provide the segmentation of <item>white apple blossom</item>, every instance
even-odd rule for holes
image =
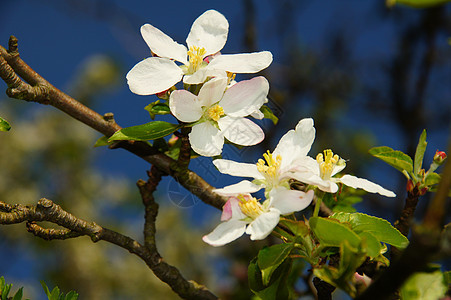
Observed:
[[[177,83],[183,78],[184,83],[191,84],[203,83],[209,77],[217,76],[226,77],[227,72],[236,73],[255,73],[269,66],[272,61],[272,54],[266,51],[251,53],[224,55],[218,54],[225,44],[227,39],[229,25],[227,19],[221,14],[214,10],[208,10],[196,19],[193,24],[186,40],[187,47],[178,43],[158,29],[148,23],[141,27],[141,35],[155,56],[147,58],[135,65],[126,76],[131,92],[141,95],[149,95],[165,91]],[[178,66],[175,61],[182,63]]]
[[[294,130],[288,131],[280,140],[273,153],[268,152],[263,155],[265,160],[261,159],[255,164],[234,162],[234,161],[223,159],[216,159],[213,162],[220,172],[234,176],[248,177],[255,178],[252,182],[248,180],[244,180],[238,183],[220,189],[216,189],[215,192],[224,195],[233,195],[239,193],[253,193],[265,187],[265,195],[268,199],[270,194],[274,198],[283,197],[301,202],[304,201],[310,203],[312,199],[304,198],[304,193],[300,191],[290,189],[289,183],[289,179],[293,177],[293,172],[296,171],[296,166],[293,162],[306,156],[309,151],[315,136],[315,130],[312,119],[308,118],[300,121]]]
[[[304,195],[304,199],[309,197],[310,201],[301,201],[288,197],[281,197],[273,198],[272,194],[278,194],[273,191],[270,196],[270,198],[262,203],[259,202],[249,194],[241,194],[230,197],[224,206],[221,218],[222,223],[217,226],[210,234],[204,236],[203,240],[207,243],[213,246],[221,246],[231,242],[243,235],[244,233],[249,234],[251,240],[260,240],[266,238],[278,224],[281,216],[301,210],[308,206],[313,196],[313,191],[310,191]],[[285,189],[282,193],[286,192]]]
[[[244,118],[259,109],[263,105],[269,90],[269,84],[264,77],[259,76],[252,79],[239,82],[227,89],[228,78],[214,78],[205,83],[200,90],[197,96],[186,90],[177,90],[172,92],[169,99],[169,105],[171,113],[179,120],[186,123],[197,122],[192,127],[189,138],[192,149],[199,154],[205,156],[213,156],[221,154],[225,138],[231,142],[240,145],[247,146],[254,145],[260,142],[264,139],[264,134],[261,128],[250,120]]]

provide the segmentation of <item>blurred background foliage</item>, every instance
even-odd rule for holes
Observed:
[[[445,150],[449,133],[451,116],[451,53],[448,39],[451,35],[451,4],[421,10],[398,6],[388,9],[383,1],[306,1],[294,0],[236,1],[232,4],[193,2],[185,14],[184,2],[174,1],[163,4],[151,1],[145,4],[135,0],[126,8],[118,1],[62,1],[42,0],[37,2],[43,18],[52,13],[67,19],[73,28],[68,35],[52,35],[52,27],[41,33],[42,42],[27,49],[27,39],[19,36],[19,49],[23,58],[42,75],[78,100],[102,113],[111,110],[122,127],[150,121],[143,107],[156,99],[133,95],[126,89],[125,74],[136,62],[150,55],[139,34],[139,26],[148,21],[182,43],[194,18],[209,8],[215,8],[226,16],[231,24],[228,43],[225,49],[227,53],[268,50],[274,53],[274,64],[261,73],[271,81],[270,105],[281,120],[275,128],[269,121],[261,122],[268,138],[260,145],[240,150],[227,146],[224,156],[242,161],[255,161],[268,149],[272,150],[281,136],[303,117],[314,117],[317,136],[311,155],[328,148],[348,160],[346,172],[367,178],[395,191],[399,195],[395,200],[364,194],[364,201],[357,204],[358,210],[394,221],[403,205],[405,181],[396,171],[371,158],[367,152],[372,146],[387,145],[412,155],[422,129],[427,128],[429,145],[425,160],[430,162],[436,149]],[[9,133],[0,132],[0,199],[12,203],[35,204],[40,197],[49,198],[77,216],[140,239],[142,234],[143,210],[134,181],[144,177],[149,166],[126,153],[92,147],[100,135],[52,108],[7,99],[0,100],[0,113],[13,125]],[[176,297],[167,286],[159,281],[140,260],[115,246],[103,243],[94,244],[86,237],[63,241],[42,241],[26,232],[25,225],[0,226],[0,274],[16,287],[25,286],[25,295],[33,299],[43,299],[38,280],[45,280],[50,287],[57,284],[63,291],[76,290],[82,299],[171,299]],[[211,230],[219,220],[219,212],[192,198],[186,206],[174,200],[174,192],[186,200],[186,193],[176,188],[173,181],[166,179],[160,186],[156,197],[161,206],[157,226],[157,245],[165,260],[179,268],[184,276],[206,285],[224,299],[248,299],[251,295],[247,285],[247,265],[261,247],[275,241],[269,240],[250,243],[246,237],[222,248],[214,248],[202,243],[201,236]],[[33,29],[23,24],[11,26],[11,14],[34,5],[29,1],[4,1],[0,19],[1,44],[6,45],[9,34]],[[108,29],[125,50],[99,48],[88,30],[84,33],[74,26],[83,23]],[[219,174],[211,165],[210,159],[199,158],[189,165],[214,186],[220,187],[232,179]],[[52,65],[48,62],[50,51],[33,59],[51,41],[63,42],[72,37],[83,42],[75,49],[61,48]],[[426,197],[421,202],[416,217],[421,219]],[[300,296],[306,287],[301,279],[299,286]],[[31,24],[33,19],[24,18],[22,23]]]

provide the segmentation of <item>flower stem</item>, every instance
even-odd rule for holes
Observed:
[[[313,216],[316,217],[319,215],[319,212],[321,205],[324,194],[324,192],[317,190],[315,190],[316,201],[314,209]]]

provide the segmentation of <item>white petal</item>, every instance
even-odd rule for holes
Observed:
[[[206,68],[213,69],[220,69],[234,73],[255,73],[260,71],[268,67],[271,63],[273,58],[271,52],[267,51],[260,52],[240,54],[235,54],[221,55],[212,60],[210,64]]]
[[[226,71],[222,70],[213,70],[205,68],[198,69],[194,74],[190,75],[185,75],[183,78],[183,82],[186,84],[199,84],[205,82],[208,77],[224,78],[228,76],[227,75]]]
[[[306,172],[314,174],[318,176],[320,175],[319,165],[317,161],[311,157],[309,156],[305,156],[293,161],[293,167],[289,169],[295,172]]]
[[[169,104],[170,110],[173,115],[179,120],[183,122],[194,122],[200,119],[203,113],[199,99],[193,94],[185,90],[177,90],[170,93]]]
[[[256,111],[250,114],[250,116],[256,119],[259,119],[260,120],[264,118],[264,114],[259,110],[256,110]]]
[[[338,191],[338,187],[336,183],[330,180],[324,180],[319,176],[313,173],[309,172],[292,172],[290,177],[304,183],[316,186],[321,190],[330,193],[335,193]]]
[[[311,190],[307,193],[300,191],[294,190],[290,190],[283,188],[279,187],[279,188],[271,190],[269,194],[269,198],[271,202],[271,206],[279,210],[281,215],[289,214],[298,211],[302,210],[309,206],[312,201],[314,192]]]
[[[213,164],[217,167],[220,172],[226,174],[234,176],[245,177],[250,177],[258,179],[264,179],[263,175],[257,170],[256,164],[242,163],[236,162],[231,160],[221,159],[213,160]]]
[[[143,38],[153,53],[155,53],[157,56],[176,60],[185,64],[187,64],[187,48],[183,45],[176,42],[171,38],[158,29],[153,26],[149,24],[146,24],[141,27],[141,33]]]
[[[344,175],[343,177],[339,178],[337,178],[337,181],[339,181],[346,185],[351,187],[354,188],[359,188],[363,189],[368,192],[374,193],[378,193],[384,196],[391,197],[396,197],[395,193],[384,188],[383,187],[368,180],[360,178],[350,175]]]
[[[188,47],[195,46],[205,48],[206,52],[205,56],[213,54],[220,51],[224,46],[227,40],[228,31],[229,25],[227,19],[220,13],[214,10],[209,10],[205,12],[194,21],[189,34],[186,40]]]
[[[218,189],[212,190],[216,193],[225,196],[229,196],[248,193],[253,193],[258,191],[263,187],[259,185],[257,185],[247,180],[244,180],[240,182],[239,183],[227,186],[221,189]]]
[[[332,171],[331,173],[331,177],[332,177],[343,170],[346,167],[346,163],[343,161],[341,165],[336,165],[334,166]]]
[[[198,96],[203,106],[209,107],[213,104],[220,101],[224,94],[224,92],[227,86],[227,78],[216,78],[211,80],[204,84],[200,90],[199,94]]]
[[[310,149],[315,137],[315,129],[313,125],[313,119],[309,118],[306,119],[302,119],[297,125],[295,129],[287,132],[280,140],[273,153],[276,156],[280,154],[283,158],[282,164],[281,168],[283,169],[292,164],[292,162],[305,156],[306,156]]]
[[[269,91],[269,83],[264,77],[260,76],[252,79],[239,82],[235,84],[227,90],[219,104],[223,107],[225,114],[232,117],[245,117],[259,109],[265,101]]]
[[[206,235],[201,239],[205,242],[213,246],[222,246],[233,241],[243,235],[245,231],[247,223],[243,221],[232,220],[225,222],[218,225],[210,234]]]
[[[264,138],[264,133],[262,129],[256,124],[250,120],[243,118],[231,118],[227,116],[218,120],[218,124],[221,131],[227,139],[231,142],[239,145],[248,146],[255,145],[261,142]]]
[[[220,131],[215,127],[208,122],[203,122],[192,127],[192,131],[189,135],[189,139],[191,144],[192,149],[197,153],[203,156],[215,156],[221,154],[224,142],[224,138]]]
[[[179,67],[172,61],[166,58],[150,57],[138,63],[128,72],[126,76],[129,87],[132,92],[139,95],[149,95],[161,92],[167,90],[181,80],[183,73],[180,67]]]
[[[259,216],[252,222],[247,226],[246,233],[250,235],[250,240],[260,240],[266,238],[278,224],[280,217],[280,212],[276,209],[272,208],[267,212],[263,213]]]

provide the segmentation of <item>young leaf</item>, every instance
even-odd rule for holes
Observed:
[[[154,120],[156,114],[161,115],[170,114],[170,109],[167,103],[161,103],[160,100],[154,101],[156,102],[151,103],[144,108],[144,109],[148,111],[152,120]]]
[[[258,256],[258,265],[261,271],[262,275],[262,281],[265,286],[267,286],[270,280],[273,273],[282,262],[287,258],[291,251],[294,247],[293,243],[283,244],[279,244],[268,247],[266,247],[259,251]]]
[[[410,277],[404,284],[401,289],[400,293],[402,299],[415,300],[432,300],[441,299],[445,294],[448,288],[445,283],[443,273],[439,270],[431,273],[417,273]]]
[[[264,105],[262,107],[261,105],[260,111],[264,114],[264,118],[270,119],[273,123],[275,125],[277,124],[279,119],[277,118],[279,117],[275,116],[271,109],[268,106]]]
[[[21,287],[16,293],[12,299],[13,300],[22,300],[23,294],[23,287]]]
[[[52,291],[49,297],[49,300],[59,300],[60,298],[60,290],[56,285]]]
[[[407,238],[403,235],[387,221],[383,219],[377,217],[371,216],[361,213],[336,213],[331,216],[331,218],[350,224],[353,231],[358,234],[362,232],[370,233],[380,241],[385,243],[390,244],[398,248],[405,248],[409,242]]]
[[[326,246],[339,247],[346,239],[352,247],[356,248],[360,245],[361,241],[360,237],[348,227],[337,220],[329,218],[315,217],[311,217],[309,221],[310,226],[315,235],[321,243]]]
[[[9,131],[11,128],[10,124],[4,119],[0,117],[0,131]]]
[[[51,295],[48,287],[45,283],[45,282],[41,280],[40,282],[42,287],[43,287],[44,290],[48,298],[49,296],[50,298],[50,294]]]
[[[426,130],[423,130],[423,131],[419,139],[419,141],[416,150],[414,160],[414,174],[418,174],[419,171],[422,167],[423,159],[427,144],[426,139]]]
[[[393,150],[392,148],[385,146],[381,146],[379,147],[375,147],[369,150],[370,154],[382,160],[398,170],[402,172],[405,170],[409,173],[412,173],[413,169],[413,163],[411,158],[407,155],[402,152],[397,150]]]
[[[305,222],[301,221],[296,221],[288,219],[283,219],[285,220],[281,220],[280,223],[281,225],[286,227],[296,236],[305,236],[309,233],[309,229]]]
[[[364,231],[364,232],[357,233],[362,240],[366,250],[368,256],[372,258],[374,258],[381,254],[381,252],[383,248],[381,243],[380,242],[372,233]]]
[[[94,145],[94,147],[108,146],[109,145],[113,142],[111,141],[109,141],[108,138],[109,137],[103,136],[99,138]]]
[[[434,172],[431,172],[426,175],[425,181],[425,185],[428,186],[434,185],[439,183],[441,179],[441,176],[438,174]]]
[[[64,300],[77,300],[79,295],[75,291],[71,291],[65,296]]]
[[[114,133],[109,139],[109,141],[118,140],[128,140],[143,141],[152,140],[164,137],[174,132],[179,129],[181,125],[172,124],[167,122],[161,121],[155,121],[140,125],[134,126],[121,129]]]

